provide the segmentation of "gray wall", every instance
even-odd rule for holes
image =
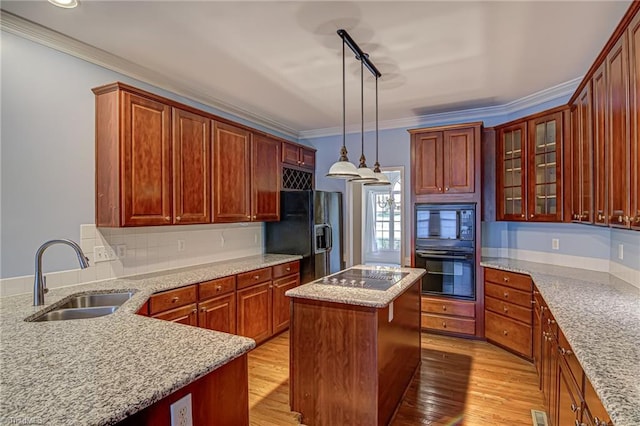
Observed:
[[[44,241],[54,238],[70,238],[79,241],[81,224],[94,224],[94,160],[94,97],[91,88],[117,81],[121,81],[204,110],[265,130],[249,122],[132,79],[120,74],[2,31],[1,66],[1,175],[0,278],[34,274],[34,253]],[[55,246],[46,251],[44,265],[45,272],[78,268],[75,257],[68,247]]]

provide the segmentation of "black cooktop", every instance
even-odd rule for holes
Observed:
[[[315,282],[322,284],[368,289],[372,290],[385,291],[409,274],[408,273],[399,271],[385,270],[349,269],[329,277],[325,277]]]

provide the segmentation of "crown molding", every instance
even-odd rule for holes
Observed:
[[[1,30],[67,54],[129,77],[168,91],[175,94],[203,104],[220,111],[290,137],[297,140],[299,136],[298,131],[269,118],[253,113],[220,100],[216,98],[204,95],[196,89],[182,82],[90,45],[0,9],[0,26]]]
[[[507,116],[529,108],[573,94],[575,90],[582,80],[582,76],[501,105],[417,116],[391,120],[379,121],[379,130],[400,129],[407,129],[419,127],[478,121],[486,121],[491,118],[507,120]],[[342,134],[342,126],[329,128],[301,131],[299,135],[301,140],[338,135]],[[360,133],[362,124],[354,124],[346,127],[346,133]],[[365,131],[375,131],[375,123],[366,123]]]

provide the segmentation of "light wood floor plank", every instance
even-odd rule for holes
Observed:
[[[453,426],[457,425],[474,426],[531,426],[531,409],[544,410],[542,393],[538,390],[538,379],[533,365],[522,359],[486,342],[461,339],[423,333],[422,342],[422,364],[419,372],[412,382],[394,420],[393,426]],[[285,332],[249,353],[249,384],[250,424],[256,426],[299,425],[298,415],[289,411],[289,333]]]

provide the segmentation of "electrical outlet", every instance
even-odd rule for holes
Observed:
[[[193,426],[192,411],[192,400],[190,392],[182,398],[170,405],[171,426]]]
[[[96,263],[105,262],[109,260],[107,254],[107,252],[104,246],[94,246],[94,263]]]
[[[181,252],[185,250],[186,248],[185,240],[179,239],[178,242],[178,246],[177,248],[178,252]]]
[[[618,247],[618,258],[621,260],[623,260],[624,256],[624,246],[623,244],[619,244]]]
[[[117,258],[125,258],[127,254],[127,246],[123,244],[116,246],[116,254]]]
[[[557,238],[553,238],[552,241],[552,249],[555,250],[559,250],[559,239]]]

